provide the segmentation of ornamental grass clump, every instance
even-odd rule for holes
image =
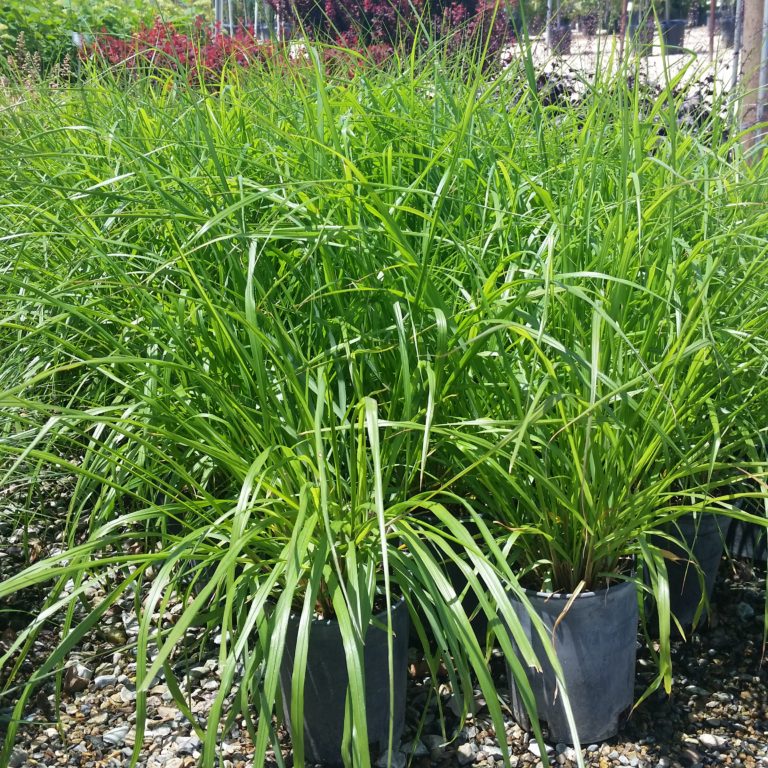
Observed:
[[[694,133],[679,121],[678,81],[669,82],[648,110],[647,97],[617,81],[608,90],[592,87],[577,109],[554,107],[555,123],[542,116],[540,159],[515,160],[508,184],[520,197],[514,234],[506,240],[512,254],[500,261],[470,324],[492,367],[465,395],[486,420],[470,440],[450,445],[473,470],[464,473],[466,495],[479,501],[531,589],[575,595],[639,576],[643,570],[657,606],[661,654],[657,684],[671,685],[669,647],[670,617],[666,562],[673,555],[659,542],[673,539],[668,527],[683,514],[719,513],[741,518],[733,485],[746,476],[759,482],[743,495],[764,495],[765,455],[753,450],[766,439],[766,255],[763,166],[749,168],[740,161],[736,140],[728,140],[717,104]]]
[[[278,681],[286,624],[296,614],[302,626],[294,687],[297,695],[313,616],[338,620],[348,653],[347,764],[368,765],[360,648],[371,614],[404,598],[435,681],[442,663],[463,709],[479,685],[499,734],[504,730],[488,665],[457,591],[473,593],[533,715],[533,699],[521,664],[537,664],[507,598],[510,591],[526,604],[518,573],[562,589],[621,575],[625,557],[644,558],[660,575],[651,581],[663,602],[663,556],[645,535],[679,513],[670,493],[678,479],[731,471],[719,448],[736,445],[736,426],[765,430],[765,346],[764,169],[743,164],[735,141],[717,145],[718,124],[701,136],[677,125],[677,100],[667,88],[646,116],[635,91],[616,80],[591,82],[579,105],[543,105],[531,83],[532,66],[491,79],[480,60],[446,58],[444,47],[343,73],[308,39],[305,55],[286,65],[224,70],[215,89],[169,72],[163,89],[154,75],[134,78],[94,71],[77,89],[50,91],[3,110],[0,125],[0,288],[0,451],[3,481],[65,472],[77,479],[63,525],[65,549],[0,584],[0,597],[37,584],[51,585],[49,601],[0,661],[15,708],[4,754],[35,689],[48,681],[112,608],[132,599],[141,629],[126,650],[136,655],[137,734],[134,758],[141,754],[147,691],[160,673],[184,713],[176,665],[207,648],[187,641],[197,627],[222,640],[214,649],[222,686],[201,735],[207,765],[237,712],[243,714],[256,746],[254,765],[277,743]],[[47,621],[59,621],[60,643],[29,681],[20,678],[14,660]],[[460,588],[449,581],[447,562],[463,576]],[[101,603],[88,597],[99,582],[107,587]]]
[[[160,673],[185,713],[176,664],[197,651],[184,641],[196,627],[222,637],[216,653],[222,683],[202,736],[207,765],[236,713],[245,714],[261,765],[268,746],[277,747],[272,715],[280,714],[277,682],[287,621],[294,612],[302,623],[295,681],[300,681],[313,616],[338,620],[347,649],[350,704],[345,756],[349,764],[368,765],[360,644],[372,613],[404,597],[411,613],[414,641],[423,645],[435,680],[442,664],[465,710],[479,684],[500,733],[504,722],[485,658],[442,564],[453,561],[491,621],[516,581],[508,565],[488,559],[460,522],[473,511],[434,470],[430,457],[451,434],[442,411],[465,375],[452,364],[451,350],[462,346],[455,318],[468,301],[451,278],[464,180],[477,184],[476,170],[456,156],[457,141],[471,150],[475,103],[465,95],[489,87],[478,67],[473,82],[438,75],[424,65],[388,74],[367,70],[350,81],[328,79],[320,54],[311,54],[285,70],[255,69],[208,94],[204,87],[157,89],[154,77],[132,81],[103,74],[73,91],[12,109],[3,127],[5,191],[16,202],[3,209],[4,242],[2,348],[3,478],[65,471],[77,478],[65,525],[66,549],[3,583],[0,596],[41,583],[51,584],[50,599],[1,660],[16,705],[5,751],[32,695],[122,599],[132,598],[141,627],[129,650],[136,655],[137,729],[135,757],[141,753],[147,691]],[[61,643],[29,681],[20,679],[13,661],[51,616],[61,616]],[[96,584],[106,585],[106,599],[92,603],[86,596]],[[511,638],[496,621],[498,641],[511,655]],[[531,665],[536,660],[521,634],[516,639]],[[167,624],[169,605],[184,605],[177,619]],[[301,720],[300,682],[291,703]],[[509,607],[501,611],[515,632],[515,619]]]

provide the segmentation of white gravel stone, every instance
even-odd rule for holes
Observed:
[[[130,725],[126,724],[110,730],[105,733],[102,738],[105,743],[115,746],[119,746],[124,742],[127,735],[130,730]]]
[[[457,749],[457,758],[459,765],[467,765],[474,762],[476,754],[478,750],[477,746],[474,743],[468,742],[460,745]]]
[[[177,737],[175,741],[177,753],[182,755],[185,754],[192,754],[202,746],[202,743],[198,736],[194,734],[188,737],[182,736]]]
[[[117,681],[117,677],[114,675],[100,675],[95,677],[93,681],[93,687],[98,690],[102,689],[106,687],[114,685]]]
[[[411,741],[405,742],[401,745],[401,750],[407,755],[411,755],[416,758],[427,757],[431,751],[423,742],[419,740],[414,745]]]
[[[422,737],[423,742],[429,750],[441,749],[444,743],[444,739],[441,735],[437,734],[427,734]]]
[[[541,758],[541,753],[540,748],[538,744],[534,739],[528,744],[528,751],[536,757]],[[550,754],[554,751],[552,747],[548,745],[545,745],[547,755]]]
[[[726,746],[727,742],[725,738],[715,735],[716,734],[703,733],[698,738],[699,743],[703,746],[709,748],[720,749]]]
[[[136,700],[136,695],[135,691],[131,691],[128,687],[122,687],[119,691],[119,696],[122,702],[127,704],[132,702]]]
[[[84,665],[77,663],[67,668],[64,677],[63,687],[66,692],[71,693],[81,692],[87,689],[90,681],[93,676],[93,671]]]
[[[375,764],[376,768],[388,768],[389,765],[392,768],[405,768],[407,760],[405,754],[398,749],[392,753],[390,762],[388,752],[383,753],[378,759]]]
[[[455,694],[452,694],[448,702],[448,709],[457,717],[461,716],[463,700]],[[470,708],[467,715],[473,715],[477,712],[478,706],[477,702],[473,699],[470,704]]]
[[[93,676],[93,670],[82,664],[78,663],[75,666],[75,672],[77,676],[86,680],[91,680]]]
[[[209,669],[205,666],[199,666],[189,669],[188,673],[190,678],[197,680],[201,680],[207,677],[210,673]]]
[[[732,701],[733,697],[732,695],[725,692],[720,691],[713,694],[713,698],[719,702],[726,703]]]

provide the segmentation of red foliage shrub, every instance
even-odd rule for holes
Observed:
[[[117,37],[103,30],[92,43],[81,50],[81,58],[94,60],[117,68],[128,77],[172,71],[186,76],[190,83],[211,83],[218,80],[225,65],[239,65],[244,67],[261,64],[298,66],[302,62],[309,63],[300,44],[292,51],[290,43],[280,44],[256,39],[252,30],[241,26],[231,35],[198,19],[194,29],[188,33],[180,32],[173,25],[157,19],[151,27],[143,26],[129,38]],[[349,31],[337,41],[346,51],[333,48],[323,48],[322,55],[325,62],[333,71],[350,73],[359,67],[380,65],[392,54],[393,46],[383,43],[362,44],[357,35]]]
[[[413,8],[417,8],[424,21],[438,37],[451,33],[450,45],[453,49],[469,39],[481,43],[490,35],[489,53],[495,53],[507,37],[506,17],[501,11],[495,13],[495,0],[451,0],[446,5],[423,5],[431,0],[413,0],[417,5],[411,6],[408,0],[269,0],[274,3],[290,4],[303,28],[315,39],[333,42],[350,53],[332,48],[324,51],[325,62],[334,67],[351,71],[362,66],[381,64],[390,56],[397,45],[411,45],[417,28]],[[289,46],[258,40],[251,29],[241,26],[231,35],[198,19],[193,30],[182,32],[158,18],[152,26],[143,26],[128,38],[110,35],[104,29],[92,42],[81,49],[80,56],[120,68],[121,72],[133,76],[172,71],[185,75],[190,82],[215,82],[226,65],[283,64],[289,59]],[[304,58],[297,52],[296,61]]]
[[[483,45],[489,38],[489,53],[494,53],[510,38],[505,5],[498,0],[267,0],[282,15],[292,17],[311,37],[344,45],[397,47],[411,45],[420,25],[424,25],[436,39],[451,35],[451,47],[455,48],[467,42]]]
[[[193,30],[187,33],[177,31],[174,25],[157,19],[151,27],[143,26],[129,38],[116,37],[103,30],[92,43],[82,49],[81,56],[85,58],[94,58],[112,65],[119,66],[129,74],[144,74],[162,71],[171,71],[186,74],[191,82],[210,82],[219,77],[225,65],[234,63],[243,66],[263,63],[276,57],[277,51],[271,43],[257,40],[251,31],[243,27],[238,28],[233,34],[225,34],[218,28],[206,24],[203,19],[199,17]]]

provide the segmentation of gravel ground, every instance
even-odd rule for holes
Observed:
[[[766,710],[767,679],[762,657],[765,570],[744,562],[723,560],[714,596],[711,625],[686,642],[674,642],[675,681],[672,698],[657,693],[638,707],[617,738],[601,744],[585,745],[584,757],[590,768],[699,768],[722,765],[738,768],[768,768],[768,714]],[[128,598],[68,660],[61,700],[57,702],[52,689],[45,689],[29,704],[9,766],[77,766],[81,768],[115,768],[129,764],[135,737],[135,658],[124,646],[139,630]],[[393,765],[402,768],[408,763],[419,768],[502,765],[502,750],[509,749],[512,765],[544,768],[537,746],[508,715],[504,734],[495,734],[481,697],[477,695],[476,712],[467,719],[455,740],[446,745],[440,731],[434,689],[414,648],[411,655],[406,732],[401,748],[393,757]],[[201,743],[189,721],[179,712],[163,679],[158,679],[148,698],[148,721],[139,765],[143,768],[187,768],[198,764]],[[22,531],[14,528],[13,488],[0,497],[0,581],[19,570],[27,556],[34,561],[56,549],[54,517],[40,517],[41,524],[28,531],[26,541]],[[203,727],[218,685],[215,638],[208,651],[184,669],[176,667],[193,713]],[[41,590],[0,600],[0,655],[13,641],[33,606],[41,604],[46,594]],[[219,767],[230,768],[249,765],[253,746],[241,718],[220,745]],[[54,628],[45,629],[27,656],[21,670],[28,675],[55,640]],[[447,716],[447,733],[459,728],[458,707],[446,682],[437,689]],[[654,672],[647,649],[639,643],[636,693],[640,694]],[[547,759],[554,765],[575,766],[574,749],[554,743]],[[66,499],[69,487],[65,478],[52,486],[45,502],[52,514]],[[503,658],[494,654],[492,666],[499,692],[506,692]],[[11,695],[0,695],[0,737],[13,702]],[[291,763],[288,736],[281,731],[283,756]],[[181,606],[171,607],[169,623]],[[188,639],[201,644],[202,636]]]
[[[726,48],[718,33],[714,39],[715,46],[713,60],[709,58],[709,35],[707,26],[686,29],[685,43],[686,53],[662,55],[657,39],[652,51],[652,55],[641,57],[638,62],[641,71],[650,82],[662,82],[685,69],[684,81],[696,81],[713,74],[718,84],[718,89],[730,90],[732,80],[733,48]],[[571,53],[558,59],[566,66],[576,71],[590,73],[595,71],[597,59],[596,50],[601,52],[600,60],[602,68],[618,67],[618,54],[611,55],[611,50],[618,51],[618,40],[612,35],[601,34],[593,37],[574,32],[572,38]],[[533,61],[542,67],[553,62],[552,54],[541,37],[532,41]],[[502,60],[514,57],[518,52],[517,45],[512,45],[502,55]]]

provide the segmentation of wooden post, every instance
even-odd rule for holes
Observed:
[[[734,23],[734,44],[732,60],[731,83],[731,93],[735,93],[737,84],[741,60],[741,53],[743,34],[742,35],[744,12],[744,0],[737,0],[736,5]]]
[[[627,19],[628,4],[629,0],[623,0],[620,20],[619,35],[619,62],[623,61],[624,50]]]
[[[552,43],[552,19],[553,15],[552,0],[547,0],[546,11],[545,40],[547,47],[551,49]]]
[[[759,74],[759,85],[757,97],[757,119],[759,123],[764,124],[768,118],[768,0],[764,0],[763,5],[763,20],[761,36],[760,73]],[[763,143],[766,132],[764,128],[761,128],[758,135],[758,140]]]
[[[754,145],[756,138],[753,128],[758,121],[758,97],[763,29],[763,15],[764,5],[763,0],[744,0],[743,46],[742,51],[742,81],[743,97],[741,113],[741,124],[742,130],[747,131],[744,138],[744,145],[746,151]]]

